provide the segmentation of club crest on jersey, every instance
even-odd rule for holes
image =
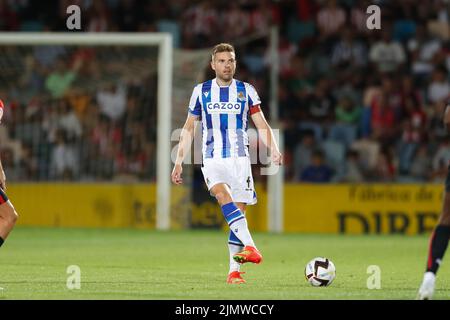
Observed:
[[[241,90],[239,93],[238,91],[237,98],[238,100],[244,102],[246,99],[244,94]]]

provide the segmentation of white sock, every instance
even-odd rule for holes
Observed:
[[[244,218],[237,221],[233,223],[230,227],[232,231],[241,242],[246,246],[251,246],[255,247],[255,245],[248,228],[248,226],[246,218],[244,216]]]
[[[230,264],[229,273],[240,270],[240,264],[233,259],[233,256],[237,253],[241,251],[242,251],[243,247],[241,246],[235,245],[228,243],[229,252]]]
[[[436,275],[432,272],[425,272],[423,280],[423,282],[425,282],[434,284],[435,282]]]

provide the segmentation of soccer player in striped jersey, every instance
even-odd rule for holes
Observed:
[[[245,215],[246,206],[255,204],[257,200],[253,182],[248,146],[248,139],[247,132],[249,117],[253,121],[263,142],[271,152],[271,159],[275,165],[282,165],[282,157],[274,137],[272,130],[268,124],[260,108],[260,99],[254,87],[249,84],[233,78],[236,70],[236,63],[235,50],[231,44],[222,43],[213,47],[211,66],[217,77],[195,86],[190,100],[188,116],[182,131],[176,159],[172,174],[172,182],[176,184],[182,184],[182,163],[191,145],[193,137],[195,120],[200,118],[202,122],[203,156],[202,170],[206,184],[211,195],[215,197],[221,207],[225,219],[230,228],[228,242],[230,266],[227,282],[233,284],[245,283],[240,271],[240,265],[249,262],[259,264],[262,260],[262,256],[255,244],[250,233]]]
[[[6,177],[0,159],[0,248],[6,239],[13,228],[16,222],[18,216],[11,202],[8,198],[5,192],[6,188]],[[3,116],[4,107],[3,103],[0,99],[0,123]]]

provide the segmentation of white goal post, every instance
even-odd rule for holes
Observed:
[[[51,33],[22,33],[0,32],[0,45],[89,45],[93,46],[112,45],[143,46],[158,46],[159,50],[158,56],[157,95],[157,162],[156,166],[157,178],[156,228],[159,230],[168,230],[170,227],[170,202],[171,192],[170,179],[171,161],[170,157],[171,151],[171,132],[172,88],[172,71],[173,55],[172,36],[168,33],[142,33],[138,34],[132,33]]]

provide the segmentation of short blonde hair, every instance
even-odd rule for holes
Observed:
[[[213,60],[216,53],[225,52],[230,52],[235,53],[235,49],[234,48],[231,44],[227,43],[220,43],[216,45],[215,45],[212,51],[212,60]]]

